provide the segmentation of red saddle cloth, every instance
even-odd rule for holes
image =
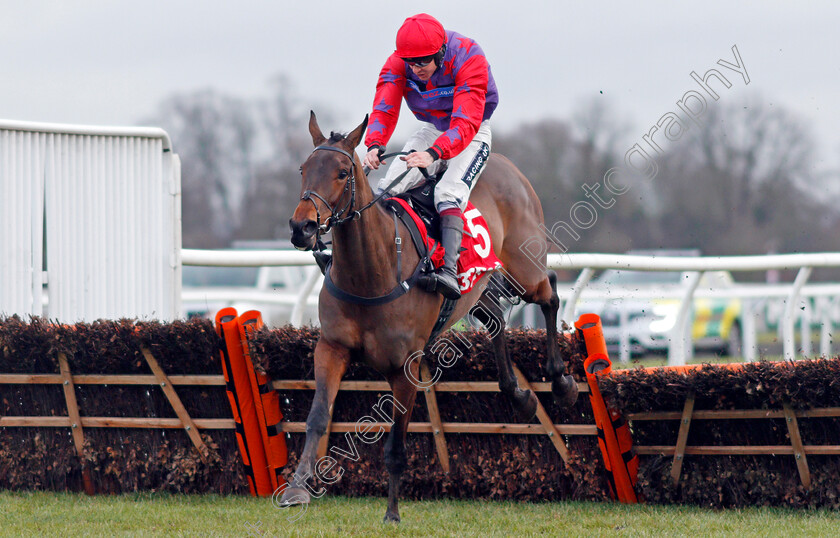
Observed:
[[[462,294],[466,294],[470,291],[483,273],[504,266],[493,251],[492,244],[486,221],[479,210],[469,201],[467,207],[462,216],[464,223],[464,232],[457,266],[459,286]],[[435,245],[435,241],[429,237],[424,223],[416,214],[409,204],[400,198],[390,198],[402,206],[415,222],[429,251]],[[431,255],[431,260],[436,269],[443,264],[444,248],[438,243]]]

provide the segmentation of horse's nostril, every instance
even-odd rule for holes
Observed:
[[[298,221],[290,220],[290,228],[293,234],[294,235],[298,235],[304,238],[308,238],[315,234],[318,228],[317,223],[313,220]]]

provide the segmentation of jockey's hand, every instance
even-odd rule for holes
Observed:
[[[435,162],[433,158],[427,151],[417,151],[404,156],[400,157],[406,164],[407,168],[426,168],[430,166]]]
[[[363,165],[373,170],[378,169],[381,163],[379,158],[380,154],[380,149],[377,147],[373,147],[365,156],[363,161]]]

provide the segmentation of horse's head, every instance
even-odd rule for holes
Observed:
[[[362,181],[361,189],[368,189],[361,164],[355,154],[355,148],[360,142],[368,122],[367,116],[359,126],[346,136],[332,132],[328,140],[322,133],[317,123],[315,113],[311,112],[309,127],[315,149],[301,166],[302,183],[300,200],[289,223],[292,234],[291,241],[296,248],[303,250],[310,250],[314,247],[320,232],[326,232],[333,226],[353,218],[359,202],[356,196],[358,179]]]

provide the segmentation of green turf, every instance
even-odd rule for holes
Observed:
[[[840,513],[820,510],[753,509],[716,511],[696,508],[573,502],[541,503],[466,501],[402,502],[401,506],[402,524],[382,524],[386,499],[354,499],[329,496],[314,502],[305,514],[274,508],[268,499],[206,495],[138,494],[89,497],[82,494],[0,492],[0,536],[364,536],[661,536],[739,536],[835,536],[840,525]],[[296,521],[288,521],[295,515],[302,516]]]

